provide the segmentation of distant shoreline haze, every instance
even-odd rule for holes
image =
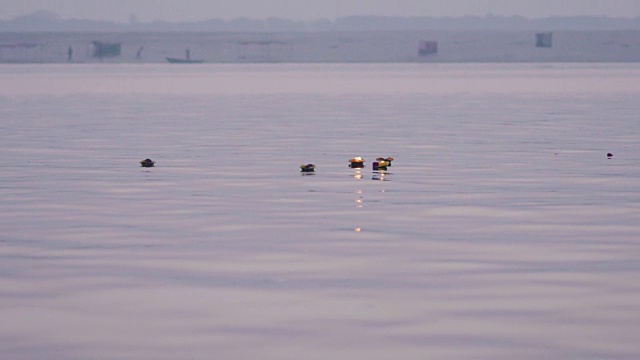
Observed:
[[[451,30],[380,30],[368,31],[262,32],[258,31],[144,32],[84,32],[80,31],[58,32],[0,32],[0,63],[159,63],[188,61],[210,63],[461,63],[607,63],[640,62],[640,30],[578,31],[483,30],[473,31]]]
[[[239,18],[231,20],[215,19],[187,22],[171,22],[163,21],[139,22],[133,13],[128,23],[111,21],[80,19],[64,19],[50,11],[37,11],[33,13],[8,20],[0,20],[0,32],[296,32],[319,31],[374,31],[413,30],[549,30],[557,31],[562,30],[640,30],[640,17],[631,18],[586,16],[529,18],[521,16],[500,16],[489,14],[482,16],[446,17],[430,17],[426,16],[414,17],[390,16],[355,16],[339,17],[334,20],[322,19],[311,21],[301,21],[272,17],[261,19]]]

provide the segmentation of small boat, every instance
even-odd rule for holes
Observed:
[[[388,157],[386,158],[380,157],[376,159],[376,160],[380,162],[385,162],[389,163],[386,165],[391,166],[391,164],[394,159],[393,157]]]
[[[156,162],[152,160],[147,158],[147,159],[140,161],[141,166],[144,167],[154,167],[155,163]]]
[[[349,167],[354,168],[363,168],[364,166],[364,158],[360,157],[356,157],[349,160],[350,165],[349,166]]]
[[[166,60],[170,63],[189,64],[199,63],[203,63],[205,61],[202,59],[191,59],[177,58],[167,57]]]
[[[383,160],[379,160],[372,163],[372,167],[374,171],[377,170],[387,170],[387,167],[392,165],[391,164],[389,161]]]
[[[316,166],[313,164],[302,164],[304,165],[300,165],[301,171],[304,172],[314,172]]]

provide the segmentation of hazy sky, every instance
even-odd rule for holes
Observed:
[[[239,17],[264,18],[273,16],[298,20],[313,20],[323,18],[334,19],[338,17],[352,15],[431,16],[445,16],[484,15],[490,12],[496,15],[520,15],[528,17],[564,16],[577,15],[604,15],[616,17],[640,17],[640,0],[0,0],[0,19],[8,19],[40,10],[47,10],[57,13],[63,18],[80,18],[128,22],[131,14],[136,14],[139,21],[165,20],[172,21],[201,20],[215,18],[230,19]]]

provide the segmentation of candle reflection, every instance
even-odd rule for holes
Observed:
[[[385,171],[377,171],[373,173],[372,180],[377,181],[390,181],[390,180],[388,176],[389,175],[391,174]]]

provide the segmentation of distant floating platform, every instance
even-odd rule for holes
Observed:
[[[189,59],[177,58],[167,57],[166,60],[170,63],[189,64],[202,63],[205,61],[202,59]]]

